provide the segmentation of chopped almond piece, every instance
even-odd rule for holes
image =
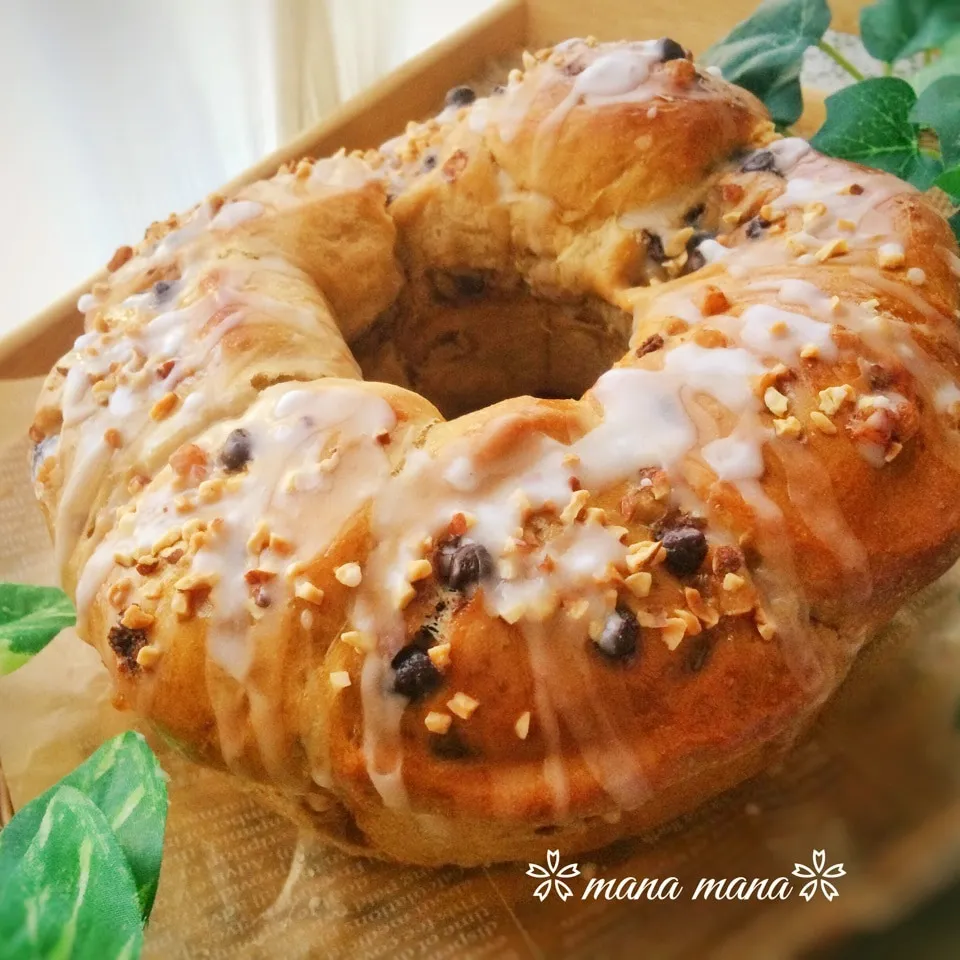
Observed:
[[[527,738],[529,732],[531,719],[531,713],[526,711],[515,721],[514,729],[516,734],[519,739],[524,740]]]
[[[723,583],[723,589],[728,592],[735,592],[744,586],[746,582],[744,578],[734,573],[728,573],[724,576]]]
[[[424,719],[424,724],[430,732],[441,735],[445,734],[449,730],[452,723],[452,718],[449,714],[433,711],[429,711]]]
[[[772,640],[776,635],[776,628],[768,619],[761,609],[755,610],[755,620],[758,631],[764,640]]]
[[[125,610],[120,622],[123,626],[132,629],[146,629],[152,626],[155,621],[154,616],[146,612],[137,604],[133,604]]]
[[[442,670],[449,666],[451,646],[447,641],[430,647],[427,652],[430,660],[438,669]]]
[[[174,588],[178,591],[185,592],[191,592],[207,590],[211,589],[219,580],[219,574],[212,572],[206,573],[190,573],[181,578],[174,584]]]
[[[349,630],[343,632],[340,637],[342,641],[362,653],[369,653],[374,649],[375,645],[373,638],[368,634],[355,630]]]
[[[132,585],[131,579],[123,577],[112,584],[108,591],[108,600],[111,605],[118,609],[122,607],[129,595]]]
[[[468,720],[479,706],[479,702],[463,692],[457,692],[447,703],[447,707],[457,716],[464,720]]]
[[[846,402],[853,400],[855,393],[853,388],[848,384],[831,387],[819,391],[819,405],[820,411],[829,416],[837,413]]]
[[[802,424],[794,415],[783,419],[774,419],[773,424],[777,437],[796,438],[802,435]]]
[[[153,404],[150,410],[150,414],[151,419],[159,421],[170,415],[178,402],[178,395],[169,391]]]
[[[819,411],[812,411],[809,416],[811,421],[821,433],[828,435],[837,435],[838,429],[835,424],[823,413]]]
[[[308,581],[304,580],[297,583],[295,590],[295,596],[315,606],[319,606],[322,602],[324,598],[324,591]]]
[[[589,491],[580,489],[574,492],[569,502],[560,515],[560,522],[566,524],[574,523],[586,506],[590,498]]]
[[[627,587],[633,594],[639,598],[644,598],[649,595],[652,585],[652,574],[648,572],[643,571],[634,573],[625,578],[624,582]]]
[[[687,626],[686,621],[678,617],[673,618],[668,618],[661,628],[662,632],[662,638],[670,651],[676,650],[682,641],[687,631]]]
[[[685,625],[685,634],[692,636],[699,635],[702,631],[702,627],[700,621],[691,611],[684,609],[679,609],[674,612],[674,617],[682,620]]]
[[[329,675],[329,680],[332,687],[336,690],[341,690],[351,686],[352,682],[349,673],[343,670],[338,671],[332,671]]]
[[[353,588],[359,586],[362,580],[362,572],[359,563],[355,562],[348,562],[337,567],[334,572],[335,578],[343,585]]]
[[[776,416],[781,417],[785,415],[789,408],[789,399],[772,385],[766,389],[764,396],[764,402],[769,411]]]
[[[193,605],[189,595],[182,592],[176,592],[171,601],[171,606],[176,616],[181,620],[190,619],[193,615]]]
[[[698,305],[701,311],[704,316],[712,316],[723,313],[729,306],[729,300],[721,289],[713,285],[707,285],[702,292],[700,296]]]
[[[140,667],[148,670],[153,668],[161,658],[162,654],[158,647],[149,644],[140,648],[136,656],[136,662]]]
[[[846,238],[838,237],[823,245],[815,254],[816,261],[824,262],[833,257],[845,254],[849,251],[849,246]]]
[[[269,540],[269,546],[271,550],[282,555],[287,556],[293,552],[293,544],[286,538],[271,532]]]
[[[638,566],[656,561],[662,552],[662,543],[659,541],[638,541],[629,545],[627,549],[628,556],[627,561],[629,566],[631,558],[635,561]]]

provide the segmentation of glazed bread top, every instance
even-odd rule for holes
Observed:
[[[894,177],[821,156],[797,139],[779,139],[757,100],[696,66],[672,41],[612,44],[572,40],[534,56],[488,99],[458,89],[442,115],[367,154],[311,161],[151,228],[140,246],[118,250],[108,279],[83,299],[87,330],[49,376],[32,430],[37,491],[54,535],[62,579],[77,598],[79,633],[100,650],[127,702],[201,759],[336,807],[350,823],[352,846],[423,862],[500,860],[523,854],[510,835],[484,842],[452,824],[516,823],[518,832],[595,817],[607,825],[592,841],[630,831],[616,822],[702,772],[730,768],[757,746],[792,736],[838,684],[870,630],[956,559],[960,521],[957,248],[947,225],[914,190]]]

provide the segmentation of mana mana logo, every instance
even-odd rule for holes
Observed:
[[[701,878],[689,896],[690,900],[787,900],[797,888],[788,876],[772,878]],[[684,895],[684,888],[677,877],[661,878],[589,878],[579,899],[632,900],[678,900]],[[548,850],[545,865],[529,863],[526,875],[540,881],[532,895],[543,902],[554,892],[563,902],[574,896],[574,891],[566,881],[581,876],[579,865],[575,863],[561,865],[559,850]],[[819,894],[831,901],[840,895],[832,881],[846,874],[843,863],[827,865],[825,849],[812,851],[812,865],[795,863],[791,876],[805,881],[798,894],[808,902]]]

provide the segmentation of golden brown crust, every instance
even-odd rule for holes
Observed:
[[[779,140],[757,101],[655,43],[606,45],[573,40],[528,59],[503,92],[419,125],[369,155],[310,162],[151,229],[142,245],[117,252],[109,281],[87,300],[87,333],[49,376],[33,428],[38,496],[55,536],[64,583],[77,594],[80,634],[100,650],[124,700],[200,760],[246,776],[283,808],[348,850],[420,863],[480,863],[535,855],[547,842],[572,854],[657,826],[757,772],[787,747],[837,685],[870,632],[960,553],[960,364],[956,246],[945,222],[896,178],[819,156],[798,140]]]

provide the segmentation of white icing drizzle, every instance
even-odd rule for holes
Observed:
[[[575,78],[567,94],[543,121],[537,134],[539,138],[552,136],[573,109],[581,105],[590,110],[612,105],[645,103],[661,96],[675,95],[677,91],[670,75],[653,68],[664,61],[661,41],[636,41],[636,42],[600,45],[597,54]],[[479,133],[494,116],[499,135],[506,142],[512,141],[519,131],[542,84],[555,80],[560,71],[553,63],[548,62],[522,79],[516,76],[509,82],[503,95],[495,100],[484,101],[477,123]],[[682,91],[685,98],[699,98],[706,95],[691,87]],[[586,46],[583,41],[576,41],[566,49],[573,50],[579,44]]]
[[[247,221],[261,216],[265,209],[263,204],[249,200],[237,200],[225,204],[211,221],[210,230],[230,230]]]
[[[625,531],[592,518],[567,524],[547,542],[520,554],[514,537],[532,511],[563,511],[576,487],[600,493],[653,466],[669,473],[674,501],[690,512],[709,513],[703,483],[688,480],[694,469],[736,489],[756,517],[756,545],[763,561],[753,572],[788,665],[815,701],[830,688],[832,663],[817,646],[781,510],[762,487],[765,453],[779,461],[786,478],[786,494],[812,535],[829,549],[855,602],[867,602],[872,590],[869,559],[838,505],[830,479],[810,447],[774,437],[756,383],[776,361],[795,367],[808,346],[827,364],[841,356],[834,334],[838,324],[857,334],[872,352],[904,364],[937,410],[957,409],[960,390],[947,371],[920,347],[909,324],[827,293],[808,281],[765,276],[747,285],[750,291],[771,291],[779,303],[751,303],[739,313],[709,317],[732,345],[709,349],[688,341],[661,351],[658,369],[623,367],[605,372],[587,396],[597,422],[570,445],[537,433],[490,461],[485,442],[510,429],[513,414],[491,421],[478,433],[451,442],[434,455],[413,450],[395,475],[377,436],[398,427],[391,405],[375,393],[347,382],[270,387],[243,417],[210,429],[200,440],[213,458],[230,430],[240,425],[251,434],[255,458],[222,500],[197,506],[191,517],[218,522],[218,534],[194,555],[190,572],[213,579],[207,627],[208,683],[227,765],[247,764],[243,712],[248,705],[260,761],[274,779],[285,776],[286,732],[273,714],[277,700],[267,681],[251,676],[259,642],[293,642],[278,625],[293,590],[283,573],[291,562],[316,559],[334,542],[341,525],[370,502],[373,543],[349,616],[350,626],[377,639],[362,665],[363,749],[369,778],[387,807],[408,806],[399,727],[408,701],[390,691],[390,661],[407,639],[399,596],[410,564],[463,513],[474,520],[468,536],[490,551],[497,575],[481,589],[486,613],[517,625],[525,643],[544,748],[543,778],[561,818],[571,798],[560,735],[566,730],[577,743],[585,766],[619,809],[634,809],[649,797],[643,768],[612,722],[583,649],[589,623],[610,614],[617,599],[607,572],[626,570]],[[227,279],[188,307],[159,312],[150,292],[129,296],[122,306],[145,321],[115,334],[86,333],[77,340],[61,398],[65,427],[78,429],[77,453],[68,469],[56,523],[58,561],[67,565],[113,453],[103,437],[109,427],[129,436],[142,428],[152,403],[188,379],[193,390],[170,420],[169,435],[189,435],[208,399],[201,376],[224,334],[253,310],[267,311],[295,330],[310,330],[312,316],[232,287]],[[855,173],[861,191],[852,191],[850,167],[822,159],[798,138],[770,143],[786,188],[769,206],[779,214],[805,209],[804,230],[781,237],[729,247],[710,239],[698,244],[705,261],[737,277],[792,263],[815,266],[825,243],[843,237],[850,249],[849,274],[921,311],[936,331],[957,345],[956,327],[914,290],[876,270],[874,254],[895,259],[905,252],[884,203],[910,188],[884,173]],[[360,188],[375,175],[364,162],[342,155],[316,162],[307,178],[290,173],[248,188],[213,214],[207,203],[114,275],[118,282],[170,261],[207,231],[225,231],[298,202],[298,194]],[[663,70],[660,41],[602,47],[536,131],[538,156],[545,156],[572,109],[647,102],[674,93]],[[84,566],[76,594],[81,624],[114,565],[114,555],[147,552],[172,523],[168,469],[121,514]],[[504,142],[515,139],[542,85],[556,81],[558,67],[548,62],[526,79],[512,78],[504,95],[476,101],[466,112],[466,126],[476,134],[494,126]],[[136,365],[138,355],[174,361],[164,378],[116,386],[105,405],[97,404],[89,385],[113,369]],[[621,213],[619,226],[669,236],[689,198]],[[263,619],[252,618],[246,573],[253,564],[275,575]],[[698,326],[708,322],[686,291],[656,297],[656,309]],[[858,398],[857,412],[879,420],[909,401],[890,389]],[[261,520],[295,546],[291,556],[267,549],[252,557],[247,542]],[[501,203],[552,204],[499,171],[497,186]],[[861,455],[881,468],[884,450],[861,443]],[[334,447],[337,469],[326,474],[315,467]],[[145,456],[163,453],[163,435],[144,445]],[[309,772],[318,784],[331,782],[323,763]],[[86,313],[102,304],[88,293],[77,304]],[[403,136],[382,146],[386,156],[399,154]],[[903,274],[917,287],[927,280],[922,269]],[[462,112],[449,107],[437,120],[452,124]],[[729,536],[719,522],[708,529],[712,541]],[[945,250],[948,266],[960,276],[960,258]],[[572,601],[584,604],[580,617],[569,614]]]
[[[99,300],[90,293],[85,293],[78,298],[77,307],[78,311],[85,314],[96,308],[99,304]]]
[[[569,525],[558,537],[521,558],[509,552],[510,538],[529,512],[549,507],[559,512],[570,498],[571,478],[576,476],[584,487],[598,492],[637,473],[643,466],[673,469],[697,446],[697,432],[687,408],[700,393],[708,395],[736,414],[745,414],[759,407],[748,378],[762,374],[765,368],[753,355],[741,349],[709,350],[690,343],[668,352],[661,371],[621,368],[604,373],[591,394],[602,410],[602,422],[569,446],[543,436],[532,439],[490,467],[476,459],[477,440],[455,442],[436,459],[425,454],[411,456],[392,484],[393,493],[375,502],[374,528],[379,545],[368,560],[363,587],[351,617],[361,630],[373,631],[388,648],[369,655],[364,666],[365,740],[368,773],[386,804],[403,805],[401,754],[398,744],[402,704],[383,700],[384,667],[404,642],[403,620],[390,604],[396,590],[396,572],[405,569],[412,556],[409,545],[439,534],[459,511],[476,517],[469,537],[484,546],[500,565],[501,576],[483,592],[488,614],[519,624],[527,640],[534,675],[543,672],[541,625],[572,633],[564,648],[584,639],[587,622],[610,612],[609,597],[596,576],[609,568],[625,568],[626,552],[621,530],[592,522]],[[577,735],[588,766],[620,808],[630,809],[643,802],[647,790],[641,769],[632,767],[628,750],[618,751],[618,764],[609,766],[610,753],[596,753],[596,735],[609,743],[614,734],[599,702],[592,717],[570,707],[546,679],[537,694],[539,716],[555,715]],[[572,624],[555,615],[559,596],[587,601],[587,617]],[[566,795],[555,750],[546,759],[545,775],[560,810]],[[488,427],[491,435],[508,426],[505,420]],[[757,471],[740,468],[742,476],[757,476]],[[549,573],[541,569],[546,558],[553,562]],[[747,446],[746,427],[738,442]]]
[[[246,470],[236,476],[236,487],[214,503],[199,502],[187,517],[173,512],[168,475],[150,486],[128,512],[133,524],[118,523],[99,545],[84,569],[77,595],[81,618],[114,564],[114,554],[146,555],[167,531],[193,519],[219,524],[215,536],[192,558],[191,573],[214,578],[207,617],[206,646],[208,660],[239,685],[248,700],[262,763],[272,776],[281,776],[285,751],[277,739],[283,733],[270,712],[276,710],[276,693],[249,674],[259,636],[270,637],[282,631],[278,620],[292,599],[292,583],[284,574],[292,563],[313,561],[331,545],[342,526],[382,489],[390,474],[389,458],[375,437],[396,427],[396,415],[382,396],[344,381],[304,385],[285,384],[267,389],[242,418],[218,426],[201,439],[212,466],[228,433],[239,426],[249,432],[253,456]],[[224,756],[228,765],[240,766],[244,742],[236,695],[214,677],[208,679]],[[258,622],[251,617],[251,591],[243,575],[253,567],[276,575],[265,586],[271,603]],[[255,555],[247,544],[261,522],[293,548],[283,554],[269,546]],[[289,481],[301,471],[313,477],[317,483],[300,488]],[[317,465],[336,448],[335,467],[318,474]],[[305,498],[322,495],[324,509],[314,509],[315,500]],[[313,775],[322,779],[327,773],[319,769]]]

